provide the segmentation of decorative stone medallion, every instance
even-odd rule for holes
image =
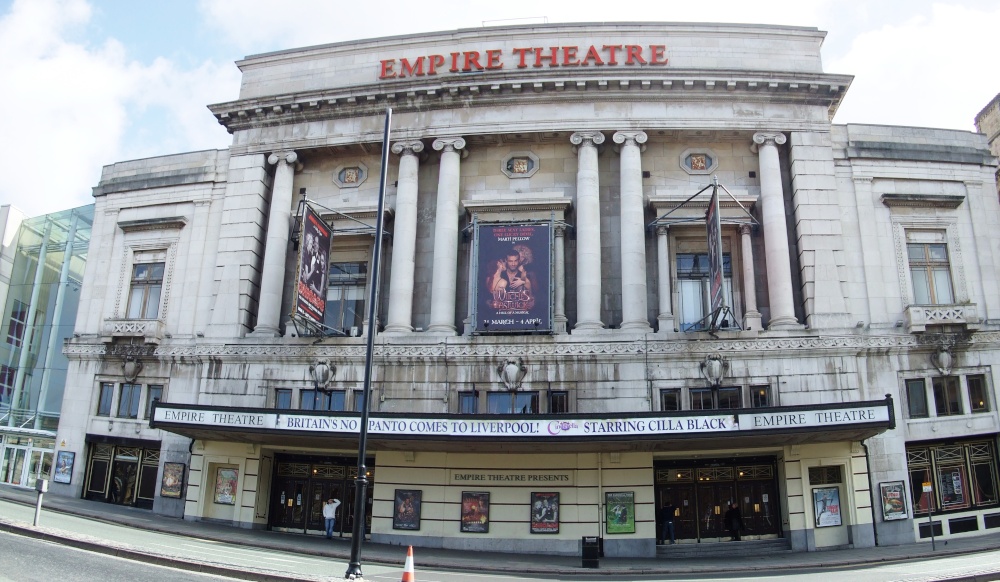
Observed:
[[[368,171],[366,166],[359,162],[355,164],[340,166],[333,172],[333,181],[341,188],[355,188],[361,185],[368,177]]]
[[[680,166],[685,172],[694,175],[711,174],[718,166],[718,156],[712,150],[704,148],[690,148],[682,152],[679,160]]]
[[[528,178],[537,172],[539,168],[539,158],[531,152],[512,152],[503,159],[501,170],[508,178]]]

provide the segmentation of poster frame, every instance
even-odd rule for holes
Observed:
[[[605,530],[607,534],[632,534],[636,532],[635,519],[635,491],[606,491],[605,496]],[[626,516],[622,522],[622,512],[627,512]]]
[[[464,533],[489,533],[489,528],[490,492],[462,491],[462,500],[460,508],[460,531]],[[473,501],[478,509],[474,513],[471,509]]]
[[[181,498],[184,484],[185,472],[186,467],[185,463],[169,462],[164,463],[163,475],[161,479],[160,496],[166,498]]]
[[[75,457],[76,453],[71,451],[58,451],[56,457],[56,462],[53,468],[52,478],[53,482],[58,483],[67,484],[71,483],[75,462]],[[64,466],[64,470],[59,468]]]
[[[395,489],[394,496],[394,502],[392,524],[392,529],[397,530],[419,531],[421,524],[422,496],[422,490],[400,489]],[[407,498],[410,502],[412,511],[408,511],[404,508]]]
[[[842,506],[840,501],[839,486],[830,486],[812,488],[814,513],[814,522],[816,528],[829,527],[834,527],[842,525]],[[837,509],[836,513],[818,510],[820,502],[824,504],[824,507],[835,506]]]
[[[906,491],[904,481],[899,480],[880,483],[879,486],[883,521],[888,521],[906,519],[908,515],[906,504]],[[891,502],[894,498],[898,503]]]
[[[558,534],[560,527],[559,515],[560,505],[558,492],[531,492],[530,503],[530,534]]]
[[[213,503],[224,505],[235,505],[236,501],[238,482],[239,469],[234,467],[218,467],[216,471],[216,480],[213,498]]]

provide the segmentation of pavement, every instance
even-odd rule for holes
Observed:
[[[32,526],[28,510],[7,511],[3,508],[17,509],[12,504],[34,507],[38,495],[34,491],[0,484],[0,530],[107,554],[156,564],[250,580],[283,582],[292,581],[331,581],[343,578],[311,573],[296,573],[265,568],[251,555],[204,560],[176,551],[151,550],[146,546],[121,541],[138,530],[165,538],[156,547],[180,547],[176,536],[222,543],[227,547],[260,548],[305,557],[332,558],[346,563],[350,557],[350,540],[327,540],[321,536],[243,529],[215,523],[191,521],[154,514],[150,511],[48,494],[43,497],[43,508],[39,526]],[[426,548],[415,548],[417,568],[532,575],[536,577],[611,576],[650,574],[676,575],[688,574],[733,573],[733,563],[715,556],[708,558],[601,558],[599,569],[582,569],[580,557],[479,552]],[[765,572],[849,567],[960,555],[1000,549],[1000,533],[937,542],[935,551],[929,543],[884,547],[843,549],[812,552],[776,552],[741,558],[739,570]],[[361,551],[361,562],[367,576],[369,564],[395,568],[401,573],[406,555],[405,547],[364,541]],[[29,521],[7,517],[15,512]],[[84,519],[70,519],[62,516],[76,516]]]

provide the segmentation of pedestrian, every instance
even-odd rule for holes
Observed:
[[[676,511],[676,508],[672,502],[668,499],[661,509],[660,517],[662,525],[662,539],[665,544],[668,539],[670,544],[676,544],[675,540],[674,519]]]
[[[724,516],[725,524],[731,536],[731,541],[741,541],[741,531],[744,527],[741,512],[736,502],[732,502]]]
[[[341,503],[341,501],[331,497],[323,507],[323,516],[325,520],[325,531],[327,539],[332,539],[335,523],[337,509]]]

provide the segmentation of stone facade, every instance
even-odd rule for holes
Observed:
[[[108,165],[96,190],[96,219],[75,337],[64,348],[72,362],[58,439],[88,467],[55,492],[142,506],[170,515],[293,531],[316,531],[315,503],[333,494],[346,501],[338,526],[349,532],[368,329],[375,330],[368,469],[373,473],[367,510],[373,540],[452,548],[577,553],[582,535],[603,535],[606,555],[655,556],[660,504],[675,502],[681,542],[721,540],[723,504],[739,502],[752,537],[785,539],[796,550],[922,541],[923,479],[951,489],[933,493],[943,536],[972,535],[992,527],[1000,500],[996,465],[998,322],[995,167],[983,135],[954,131],[829,123],[852,78],[822,72],[819,50],[825,33],[809,28],[730,25],[590,24],[479,29],[304,48],[245,58],[239,100],[209,107],[234,136],[229,148]],[[330,267],[324,329],[294,314],[312,269],[298,258],[302,246]],[[388,172],[377,321],[367,321],[382,170]],[[509,225],[528,242],[511,259],[488,254],[484,228]],[[721,279],[712,290],[705,216],[717,182]],[[320,213],[333,231],[330,249],[314,249],[296,219],[303,204]],[[523,288],[534,281],[521,307],[496,308],[486,294]],[[391,159],[383,170],[382,123],[392,107]],[[542,498],[559,500],[558,518],[535,511]],[[714,290],[728,309],[711,316]],[[517,265],[550,265],[518,275]]]

